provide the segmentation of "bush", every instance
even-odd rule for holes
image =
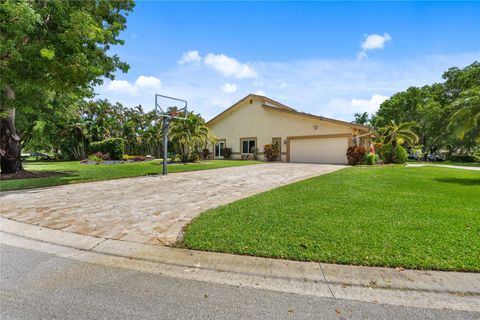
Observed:
[[[393,148],[391,144],[383,144],[379,149],[378,147],[378,152],[379,158],[385,162],[385,163],[389,163],[391,162],[393,157],[392,148]]]
[[[408,157],[408,152],[402,146],[396,145],[395,150],[391,144],[384,144],[383,146],[379,148],[378,152],[380,159],[384,161],[386,163],[397,163],[401,164],[406,162]]]
[[[221,155],[225,158],[223,159],[229,160],[231,159],[232,149],[233,148],[224,148],[223,150],[222,148]]]
[[[203,154],[196,150],[192,151],[190,159],[193,162],[198,162],[201,158],[202,160]]]
[[[202,152],[201,156],[203,160],[204,159],[205,160],[209,158],[210,156],[210,150],[208,149],[203,149]]]
[[[273,161],[278,160],[280,153],[279,148],[277,144],[266,144],[264,147],[264,155],[266,160],[269,161]]]
[[[88,157],[88,158],[90,161],[99,162],[103,162],[104,160],[108,160],[110,159],[110,155],[108,153],[96,152]]]
[[[455,162],[475,162],[479,161],[479,158],[475,156],[471,155],[453,155],[448,157],[447,156],[447,160]]]
[[[350,146],[349,148],[348,146],[346,157],[347,155],[348,164],[352,165],[356,165],[363,164],[365,161],[366,151],[365,147],[361,146]]]
[[[398,144],[395,148],[393,160],[392,162],[402,164],[406,162],[408,158],[408,152],[402,146],[398,146]]]
[[[89,148],[91,153],[101,152],[104,153],[108,153],[113,160],[120,160],[123,158],[125,146],[125,140],[121,138],[112,138],[97,142],[91,143]]]
[[[372,165],[378,162],[379,156],[376,154],[371,153],[367,155],[366,160],[366,164],[371,165]]]
[[[176,154],[172,157],[174,163],[175,162],[181,162],[182,160],[182,156],[180,154]],[[168,158],[167,161],[168,163]]]

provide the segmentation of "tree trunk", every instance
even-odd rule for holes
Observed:
[[[0,117],[0,164],[1,174],[8,174],[15,173],[21,170],[23,170],[21,160],[21,148],[20,139],[16,132],[15,123],[16,108],[12,108],[8,110],[8,114],[6,118]],[[15,100],[15,95],[13,89],[9,86],[5,86],[5,95],[8,100]]]

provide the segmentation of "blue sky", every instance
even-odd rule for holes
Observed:
[[[201,114],[208,120],[247,94],[252,93],[262,94],[286,104],[298,110],[351,121],[355,112],[375,112],[381,102],[394,93],[414,85],[418,86],[440,81],[442,72],[452,66],[464,67],[480,57],[480,2],[301,2],[165,2],[139,1],[128,19],[128,29],[121,34],[127,44],[111,49],[132,67],[127,74],[119,73],[113,82],[108,80],[96,90],[100,97],[122,102],[127,106],[142,104],[147,110],[153,108],[154,92],[186,99],[193,110]]]

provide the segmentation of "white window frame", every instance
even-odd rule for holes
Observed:
[[[241,140],[242,154],[255,154],[255,152],[252,152],[250,145],[250,141],[251,142],[253,141],[255,146],[253,147],[256,148],[257,148],[257,143],[256,139],[252,139],[248,138],[247,139],[243,139]],[[243,146],[245,142],[248,142],[249,150],[249,152],[245,153],[243,147]]]
[[[214,158],[222,158],[221,152],[222,148],[220,146],[219,149],[219,153],[217,156],[217,146],[219,146],[223,144],[223,149],[227,148],[226,147],[226,141],[224,140],[220,140],[214,144]]]

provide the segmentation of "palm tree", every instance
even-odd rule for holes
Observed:
[[[453,101],[452,106],[455,109],[459,109],[450,117],[450,121],[448,128],[452,130],[457,133],[459,137],[463,138],[464,135],[471,130],[480,126],[480,86],[477,86],[470,89],[463,91],[458,98]]]
[[[368,117],[369,117],[368,113],[366,112],[362,112],[364,113],[355,113],[354,116],[354,121],[351,122],[354,124],[367,126],[368,125],[370,121]]]
[[[419,138],[411,129],[416,126],[416,122],[412,121],[413,122],[404,122],[397,125],[395,120],[391,120],[391,123],[385,127],[378,130],[382,136],[384,143],[390,143],[394,148],[398,143],[400,144],[407,143],[411,145],[417,142]]]
[[[172,141],[177,144],[179,152],[181,155],[184,162],[188,161],[191,156],[192,152],[194,152],[204,145],[213,140],[213,137],[203,118],[199,115],[189,112],[186,119],[182,120],[178,119],[172,121],[169,134]]]

